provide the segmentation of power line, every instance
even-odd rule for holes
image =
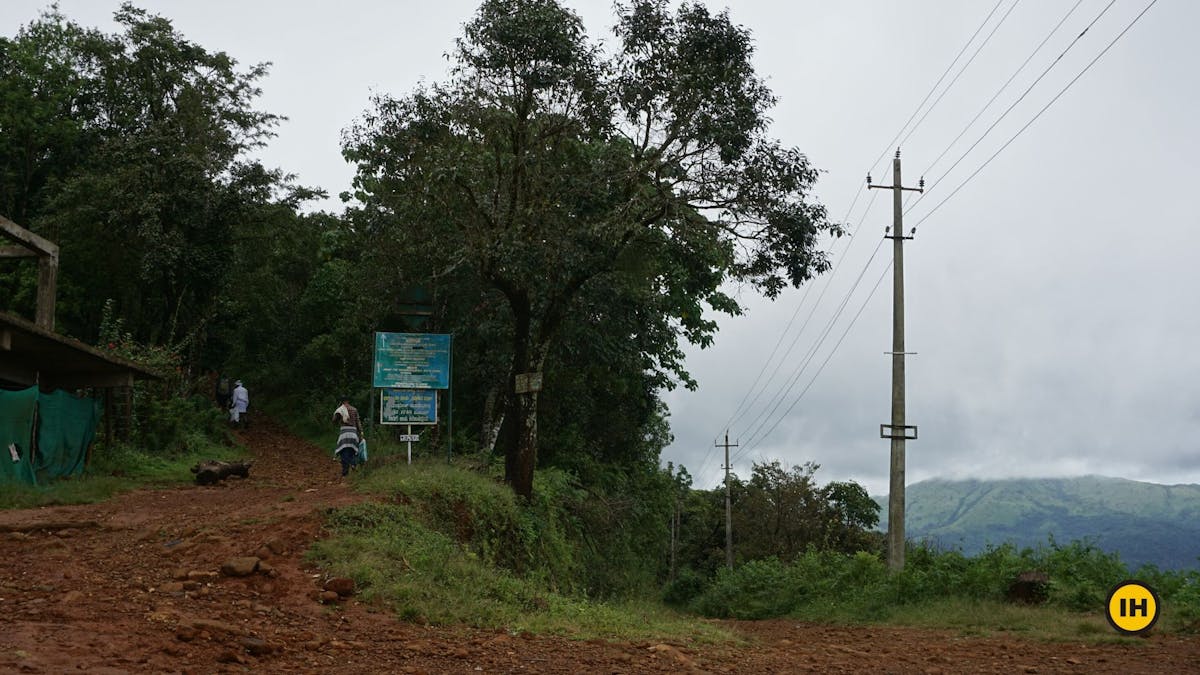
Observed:
[[[864,301],[847,326],[831,350],[807,384],[794,401],[765,433],[752,441],[748,441],[734,457],[735,459],[756,446],[763,439],[767,438],[807,393],[813,384],[840,347],[845,338],[865,309],[876,292],[892,266],[892,262],[889,261]]]
[[[1106,53],[1127,33],[1158,0],[1152,0],[1096,57],[1095,57],[1066,85],[1022,127],[948,195],[920,219],[914,226],[915,227],[922,223],[954,196],[1029,127],[1068,90]]]
[[[841,268],[840,263],[824,277],[824,283],[820,292],[800,328],[780,360],[780,365],[790,356],[800,338],[803,334],[824,297],[837,271]],[[763,366],[743,401],[748,397],[769,365],[797,315],[803,307],[804,300],[809,296],[806,291],[787,326],[782,333],[772,353]],[[779,370],[775,370],[754,396],[746,408],[742,411],[740,403],[738,410],[724,426],[728,428],[736,424],[754,405],[774,380]],[[851,237],[851,242],[860,230],[878,193],[874,193],[871,198]],[[849,251],[849,242],[845,251]]]
[[[1013,2],[967,61],[938,96],[918,121],[908,132],[900,142],[900,146],[904,146],[911,136],[954,85],[991,39],[1015,8],[1021,0],[1014,0]]]
[[[747,444],[759,437],[759,432],[787,397],[832,330],[869,267],[882,247],[882,238],[859,274],[854,283],[841,302],[828,322],[814,345],[807,353],[799,365],[794,369],[786,382],[771,399],[777,401],[768,411],[766,407],[751,423],[752,430],[747,437]]]
[[[818,338],[816,343],[807,351],[791,374],[784,378],[784,382],[768,400],[760,411],[746,427],[749,431],[750,438],[762,425],[761,420],[778,408],[779,402],[786,398],[796,378],[797,371],[801,372],[811,359],[815,350],[821,344],[832,328],[833,324],[840,316],[853,293],[857,288],[866,270],[874,259],[882,245],[882,240],[880,240],[850,289],[840,302]],[[789,353],[799,339],[798,334],[789,347]],[[771,381],[781,371],[777,370],[772,376]],[[807,319],[811,319],[812,312]],[[775,405],[771,406],[772,401]]]
[[[781,364],[791,353],[806,328],[830,284],[833,277],[841,267],[841,260],[839,260],[829,274],[825,276],[825,283],[820,294],[806,317],[804,322],[781,359]],[[805,293],[772,351],[772,355],[767,359],[742,401],[746,399],[754,389],[763,373],[770,364],[776,351],[786,336],[788,330],[803,307],[804,299],[808,298],[808,293],[813,286],[809,285]],[[727,429],[742,418],[745,412],[749,411],[770,385],[778,371],[776,369],[750,402],[745,411],[739,414],[742,404],[740,403],[735,413],[722,427]],[[873,193],[862,215],[850,236],[844,253],[848,252],[850,247],[861,228],[878,194]],[[709,447],[699,467],[708,467],[715,445]],[[847,218],[862,191],[866,187],[864,182],[846,214]]]
[[[779,348],[807,299],[808,295],[807,289],[792,315],[768,357],[754,379],[750,387],[739,402],[729,420],[722,426],[727,428],[737,423],[746,412],[750,410],[774,378],[775,372],[757,392],[747,407],[746,402],[755,390],[764,373],[774,360]],[[997,2],[956,56],[939,78],[892,140],[872,165],[872,169],[905,130],[944,80],[992,17],[1004,0],[997,0]],[[943,91],[906,135],[905,140],[910,136],[936,106],[989,41],[1008,16],[1013,10],[1020,0],[1014,0],[1007,10],[991,31]],[[823,298],[831,280],[839,267],[835,267],[826,278],[826,282],[813,307],[796,337],[791,344],[783,359],[787,358]],[[847,251],[875,199],[874,194],[847,245]],[[843,220],[849,216],[866,186],[861,183]]]
[[[885,147],[881,154],[871,164],[868,172],[872,171],[891,150],[897,141],[933,94],[982,30],[990,20],[1004,0],[998,0],[994,6],[969,39],[963,46],[960,51],[939,78],[891,141]]]
[[[740,419],[743,406],[754,391],[763,374],[770,365],[779,348],[802,308],[812,288],[811,284],[806,287],[804,293],[779,338],[748,389],[729,418],[720,428],[727,429]],[[848,238],[846,247],[843,254],[848,252],[876,195],[873,194],[860,221]],[[865,184],[861,182],[859,188],[841,221],[847,221],[854,208],[865,189]],[[840,258],[826,277],[826,286],[840,267]],[[712,453],[711,447],[703,460],[702,465],[706,465]],[[750,406],[758,399],[756,395]],[[800,333],[804,330],[802,325]],[[764,387],[769,386],[769,381]]]
[[[1025,68],[1066,21],[1085,0],[1078,0],[1076,2],[1015,71],[959,133],[933,161],[923,173],[923,175],[929,175],[937,164],[987,110]]]
[[[916,225],[921,224],[950,199],[954,196],[1030,126],[1050,107],[1104,55],[1125,35],[1158,0],[1152,0],[1122,31],[1065,86],[1019,130],[1012,137],[961,183],[945,198],[919,220]],[[770,435],[782,421],[807,393],[812,385],[836,352],[877,290],[884,277],[891,266],[890,262],[887,267],[877,281],[869,294],[835,344],[833,348],[804,388],[788,408],[774,422],[764,433],[757,433],[762,429],[763,424],[759,425],[751,435],[750,440],[745,443],[742,449],[735,457],[743,456]],[[934,185],[942,180],[976,147],[1013,108],[1023,100],[1026,96],[1040,81],[1090,29],[1108,10],[1116,1],[1112,0],[1087,26],[1047,68],[1022,94],[984,133],[955,163],[952,167],[943,174]],[[1034,51],[992,98],[955,139],[938,157],[934,162],[935,165],[974,123],[1000,94],[1032,59],[1082,2],[1079,0],[1067,13]],[[973,41],[983,27],[995,12],[1001,3],[999,1],[980,27],[964,47],[959,54],[935,84],[933,89],[926,96],[913,114],[897,134],[897,138],[904,133],[904,130],[921,109],[938,86]],[[799,379],[799,375],[803,373],[804,368],[821,344],[848,301],[850,297],[849,293],[842,303],[834,318],[827,327],[821,338],[808,357],[797,371],[797,375],[793,379],[793,383]],[[859,276],[859,281],[876,254],[872,253],[872,260],[868,260],[867,264]],[[782,402],[782,399],[771,410],[768,414],[768,420]],[[861,194],[861,188],[851,205],[851,210]],[[879,157],[872,166],[878,163],[887,153],[886,148],[884,154]],[[922,201],[918,199],[911,209]],[[887,147],[895,143],[895,138]],[[964,71],[969,62],[963,67]],[[922,119],[929,114],[926,112]],[[855,288],[857,287],[858,281],[856,281]],[[908,135],[912,135],[911,129]],[[910,209],[904,209],[906,213]],[[1013,11],[1011,6],[1009,12]],[[928,189],[932,190],[933,185]],[[760,418],[756,417],[755,422]],[[786,393],[782,396],[787,397]],[[787,389],[791,389],[790,385]]]
[[[803,306],[812,288],[811,284],[806,287],[803,295],[797,304],[796,308],[764,363],[729,419],[721,427],[730,427],[740,419],[745,402],[754,391],[763,374],[772,362],[779,348]],[[757,395],[754,400],[757,401]],[[754,401],[750,403],[751,407]]]
[[[925,192],[909,210],[919,205],[928,194],[932,192],[966,157],[1001,122],[1063,58],[1113,5],[1117,0],[1111,0],[1101,11],[1068,45],[1026,89],[985,131],[946,171],[927,188]]]
[[[747,391],[731,416],[722,427],[728,429],[741,420],[743,416],[751,410],[779,373],[778,369],[774,370],[760,389],[755,390],[763,374],[773,361],[779,347],[802,309],[812,287],[809,285],[772,350]],[[844,258],[839,260],[825,277],[821,291],[797,333],[780,359],[779,367],[789,357],[806,329],[830,286],[833,278],[842,267],[841,262]],[[848,240],[847,246],[843,253],[848,253],[879,193],[873,193]],[[862,183],[843,219],[848,218],[867,183]],[[714,447],[710,447],[700,465],[707,466]],[[763,416],[761,411],[751,422],[751,427]],[[786,396],[785,387],[781,388],[776,394]],[[752,393],[755,393],[748,405],[743,406]],[[841,308],[849,300],[848,296],[841,301]],[[872,260],[877,253],[879,244],[871,255]],[[776,397],[771,397],[763,408],[771,402]],[[857,287],[857,280],[851,291]]]
[[[872,169],[885,155],[898,138],[903,134],[944,80],[989,22],[1004,1],[998,0],[967,42],[963,46],[955,57],[892,140],[888,143],[883,152],[872,164]],[[772,362],[782,342],[807,298],[809,294],[807,290],[768,358],[756,376],[750,388],[740,401],[726,427],[740,420],[743,415],[750,410],[770,385],[778,371],[773,372],[770,378],[746,405],[746,401],[751,395],[763,375]],[[915,131],[979,54],[1015,7],[1020,0],[1014,0],[1008,9],[968,60],[942,92],[905,136],[905,141]],[[802,364],[793,381],[797,380],[829,333],[837,319],[841,314],[861,279],[878,251],[878,245],[850,291],[840,304],[829,324]],[[841,266],[835,267],[826,278],[826,283],[804,323],[782,358],[781,362],[786,359],[803,333],[808,323],[827,290],[832,277]],[[776,395],[780,400],[771,409],[772,413],[787,396],[791,389],[791,384],[781,389]],[[864,188],[860,183],[860,189],[855,195],[847,212],[848,218],[858,200]],[[712,450],[711,446],[702,464],[706,466]],[[863,215],[864,220],[874,199],[874,195]],[[854,234],[852,234],[846,248],[848,250],[854,239]],[[755,421],[762,417],[761,412],[750,425],[753,426]],[[858,225],[861,227],[862,219]],[[859,231],[856,227],[855,234]]]
[[[762,376],[773,362],[775,354],[779,352],[779,347],[782,343],[787,335],[787,331],[791,329],[792,325],[803,308],[805,301],[809,296],[809,292],[806,290],[797,307],[796,311],[792,312],[792,316],[788,321],[786,326],[780,335],[779,340],[776,340],[775,345],[764,363],[749,388],[738,403],[730,417],[723,426],[727,429],[738,422],[743,417],[745,413],[750,411],[757,401],[770,385],[774,378],[776,370],[769,378],[767,382],[763,384],[762,389],[758,389],[754,397],[750,400],[751,393],[755,393],[758,382],[762,381]],[[942,73],[932,87],[905,122],[896,135],[883,151],[883,154],[880,155],[871,166],[872,169],[887,154],[889,149],[908,127],[917,116],[928,101],[949,73],[959,61],[974,41],[988,24],[998,9],[1003,4],[1003,0],[997,0],[996,3],[988,14],[973,33],[970,38],[954,57],[954,58]],[[996,32],[1012,12],[1020,0],[1013,0],[1013,4],[1009,5],[1008,9],[998,21],[994,27],[979,45],[971,56],[959,71],[936,99],[929,107],[922,116],[912,128],[905,137],[906,140],[923,122],[937,105],[958,80],[970,65],[996,33]],[[826,278],[826,284],[822,288],[821,294],[817,298],[814,305],[806,318],[795,339],[793,339],[787,351],[782,359],[786,359],[799,339],[799,335],[803,335],[805,327],[808,327],[808,323],[816,309],[820,304],[829,286],[829,282],[840,267],[835,267]],[[858,191],[854,197],[849,209],[846,212],[846,217],[850,216],[864,189],[864,185],[860,184]],[[876,199],[872,195],[871,200],[863,214],[863,220],[870,209],[871,205]],[[846,250],[850,250],[850,245],[853,244],[854,234],[857,234],[859,228],[856,228],[850,239],[850,243],[847,243]],[[710,448],[704,459],[704,464],[708,464],[709,455],[712,455],[712,448]],[[859,227],[862,226],[862,220],[859,220]],[[745,405],[748,398],[751,404]]]

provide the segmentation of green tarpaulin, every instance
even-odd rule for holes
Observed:
[[[0,390],[0,450],[3,454],[0,458],[0,484],[22,483],[35,484],[36,480],[31,459],[31,447],[33,439],[34,418],[38,394],[37,386],[21,391],[8,391]],[[15,452],[17,461],[12,461]]]
[[[98,409],[95,399],[77,397],[60,390],[48,394],[40,392],[36,386],[22,391],[0,391],[0,449],[5,453],[0,459],[0,483],[16,483],[35,484],[40,481],[80,475],[84,468],[87,449],[93,439],[98,419]],[[33,433],[35,419],[37,423],[37,435],[35,440]],[[16,462],[10,447],[11,443],[16,452]]]

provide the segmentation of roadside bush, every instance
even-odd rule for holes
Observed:
[[[747,562],[735,569],[722,568],[708,589],[695,600],[695,608],[702,614],[719,618],[760,619],[785,615],[795,610],[804,596],[803,588],[792,582],[789,567],[775,558]]]
[[[208,399],[198,396],[186,398],[170,396],[166,397],[143,395],[132,443],[153,454],[177,455],[207,450],[214,445],[229,445],[230,441],[226,414],[215,407]]]
[[[663,593],[663,600],[666,604],[677,607],[683,607],[689,604],[707,588],[707,579],[690,568],[683,568],[678,573],[675,578],[668,583]]]
[[[941,603],[994,603],[1003,607],[1006,590],[1020,572],[1035,570],[1047,573],[1051,579],[1050,607],[1062,611],[1101,615],[1107,594],[1115,584],[1132,576],[1150,584],[1160,595],[1173,629],[1200,632],[1200,571],[1165,572],[1145,567],[1133,576],[1117,556],[1101,551],[1086,541],[1060,545],[1051,540],[1048,546],[1017,551],[1011,544],[991,548],[971,558],[956,550],[944,551],[918,545],[909,550],[904,571],[891,575],[879,555],[862,552],[853,555],[811,550],[786,564],[772,558],[749,562],[731,571],[722,569],[705,588],[703,579],[681,577],[663,593],[669,602],[686,602],[687,594],[698,587],[704,588],[687,606],[703,615],[720,618],[763,618],[786,616],[824,620],[835,618],[853,621],[885,620],[903,608]]]
[[[578,550],[570,537],[575,525],[561,504],[576,497],[565,475],[552,469],[541,470],[536,476],[533,502],[522,505],[509,487],[495,478],[438,461],[422,461],[409,465],[393,464],[368,474],[359,485],[365,491],[386,494],[394,502],[413,505],[420,520],[430,528],[452,539],[486,562],[508,570],[515,574],[544,581],[551,589],[569,591],[578,587]]]
[[[1102,611],[1108,594],[1114,585],[1129,577],[1129,571],[1116,554],[1102,552],[1089,541],[1075,541],[1061,547],[1052,538],[1048,549],[1042,549],[1040,559],[1042,567],[1050,576],[1050,599],[1054,603],[1075,611]]]
[[[660,471],[621,470],[593,465],[588,470],[592,481],[583,488],[573,488],[562,503],[574,529],[570,536],[579,543],[581,589],[590,597],[651,597],[657,595],[668,572],[668,531],[666,526],[671,510],[671,488],[667,473]]]

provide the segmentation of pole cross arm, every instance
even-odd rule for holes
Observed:
[[[897,188],[896,186],[876,185],[872,184],[867,186],[870,189],[896,189],[908,191],[913,191],[923,193],[923,188],[919,187],[916,188],[912,187],[905,187],[901,186]]]
[[[0,216],[0,235],[26,249],[34,252],[38,255],[57,259],[59,254],[59,247],[52,242],[24,228],[3,216]],[[0,251],[10,251],[12,247],[2,247]]]

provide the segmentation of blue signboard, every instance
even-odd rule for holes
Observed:
[[[415,425],[432,425],[437,423],[437,392],[432,390],[417,390],[381,389],[380,423],[386,425],[410,424]]]
[[[377,388],[416,389],[445,389],[449,388],[450,368],[450,350],[451,336],[447,334],[394,333],[376,332],[373,375],[373,386]]]

